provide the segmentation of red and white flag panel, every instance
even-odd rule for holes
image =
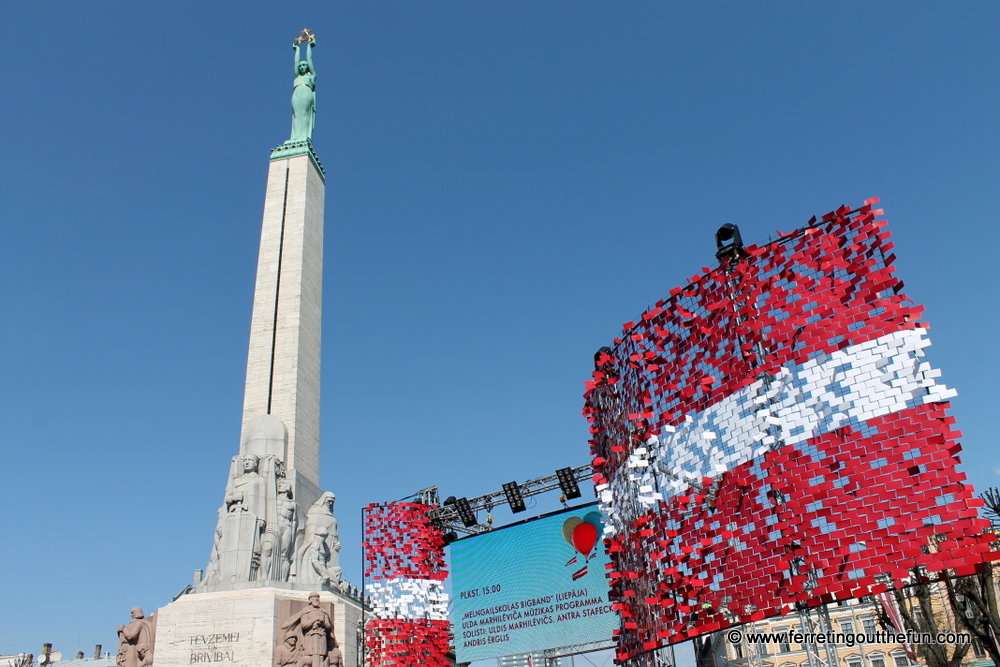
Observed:
[[[921,309],[906,298],[892,268],[892,246],[875,199],[854,210],[844,207],[773,243],[723,257],[721,267],[705,270],[626,327],[623,336],[597,358],[593,381],[587,383],[585,415],[591,423],[596,487],[608,522],[613,601],[621,616],[619,659],[735,624],[786,613],[802,602],[811,605],[874,593],[907,577],[914,566],[968,573],[999,557],[976,512],[980,502],[955,467],[960,446],[946,409],[953,392],[938,381],[940,374],[924,358],[927,325],[917,322]]]
[[[366,506],[364,514],[365,595],[370,598],[373,611],[372,617],[365,625],[365,640],[367,663],[373,667],[398,667],[415,666],[444,667],[449,664],[450,627],[447,618],[448,599],[443,587],[447,572],[444,557],[444,538],[440,528],[431,524],[428,517],[429,506],[421,503],[394,502]]]

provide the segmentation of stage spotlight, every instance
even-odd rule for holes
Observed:
[[[567,467],[556,471],[558,482],[564,496],[567,500],[581,497],[581,493],[578,485],[574,477],[572,468]]]
[[[477,525],[478,521],[467,498],[463,497],[457,499],[454,504],[460,519],[465,526],[469,527]]]
[[[526,507],[521,492],[519,485],[515,482],[510,482],[502,485],[503,490],[512,513],[516,513],[526,511]]]
[[[743,244],[740,232],[738,226],[731,223],[727,223],[718,229],[715,236],[717,247],[716,257],[719,259],[726,254],[738,254],[743,248]]]
[[[456,532],[452,531],[445,533],[443,537],[445,545],[448,545],[458,540],[460,536]]]

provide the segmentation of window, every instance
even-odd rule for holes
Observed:
[[[837,601],[837,606],[840,607],[845,607],[849,605],[850,601],[848,600],[841,600]]]
[[[860,656],[856,655],[850,655],[852,656],[847,656],[846,661],[848,667],[864,667]]]
[[[766,656],[770,654],[769,653],[768,644],[763,642],[761,643],[757,643],[756,646],[758,654],[762,656]]]
[[[841,632],[845,634],[854,634],[854,628],[853,621],[849,620],[840,620],[839,624]]]
[[[777,643],[777,650],[778,654],[790,652],[791,648],[786,634],[783,642],[781,635],[789,631],[787,627],[779,626],[773,629],[773,633],[776,635]]]
[[[885,662],[884,655],[880,653],[874,653],[869,656],[869,660],[871,667],[886,667]]]
[[[803,633],[803,629],[802,626],[796,626],[791,630],[796,633],[801,634]],[[800,643],[798,651],[799,650],[805,650],[805,646],[801,644]]]
[[[874,617],[867,617],[861,619],[862,627],[864,633],[869,634],[873,634],[877,632],[876,622]]]
[[[982,644],[978,638],[972,638],[972,647],[974,655],[979,658],[982,658],[986,656],[986,652]]]
[[[910,662],[907,656],[904,652],[900,651],[892,654],[893,659],[894,661],[895,667],[910,667]]]
[[[736,658],[741,660],[744,656],[743,654],[742,643],[736,643],[732,645]]]

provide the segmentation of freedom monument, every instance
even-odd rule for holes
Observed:
[[[358,627],[365,609],[357,590],[342,578],[334,494],[319,489],[319,435],[322,277],[325,175],[312,143],[316,104],[316,73],[312,56],[316,38],[305,29],[293,45],[295,53],[291,137],[271,152],[265,200],[248,355],[241,437],[238,455],[232,460],[207,568],[196,571],[192,587],[149,619],[139,618],[120,632],[118,667],[168,667],[214,662],[251,667],[333,667],[356,663]]]

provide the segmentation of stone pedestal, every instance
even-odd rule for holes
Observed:
[[[155,667],[179,667],[207,663],[219,663],[232,667],[273,667],[276,647],[283,641],[285,633],[281,626],[288,617],[307,603],[310,592],[264,587],[185,595],[157,611],[157,633],[155,639]],[[352,667],[358,663],[357,629],[362,613],[359,601],[320,591],[320,607],[330,615],[336,640],[343,655],[344,665]]]

